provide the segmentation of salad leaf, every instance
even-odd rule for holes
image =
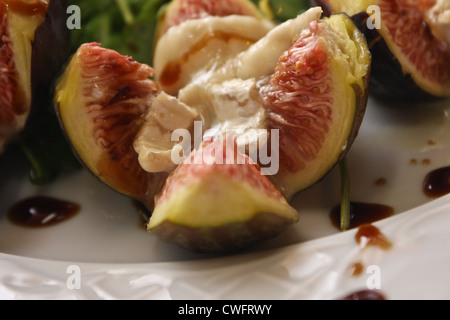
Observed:
[[[310,8],[310,4],[309,0],[252,0],[255,4],[259,5],[260,9],[269,6],[272,11],[272,15],[275,20],[281,22],[294,18],[299,14],[305,11]]]
[[[169,1],[165,0],[99,0],[93,1],[79,0],[75,0],[74,4],[79,6],[81,11],[81,29],[72,31],[72,51],[75,52],[81,44],[89,42],[98,42],[104,47],[117,51],[121,54],[133,57],[133,59],[142,63],[151,64],[154,41],[154,35],[158,17],[158,13],[162,6]]]

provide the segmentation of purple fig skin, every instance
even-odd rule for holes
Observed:
[[[224,225],[219,227],[191,228],[174,224],[174,223],[165,222],[151,230],[156,235],[168,243],[175,244],[189,251],[199,253],[235,253],[251,247],[262,242],[262,239],[268,240],[278,235],[292,225],[292,221],[272,213],[260,213],[246,223],[239,223]]]
[[[51,0],[49,4],[45,20],[37,29],[32,46],[32,67],[31,71],[32,101],[31,116],[40,112],[41,108],[48,108],[52,106],[53,89],[53,85],[57,77],[62,71],[70,56],[70,31],[66,25],[68,0]]]
[[[363,12],[353,16],[352,19],[356,25],[366,37],[369,46],[369,50],[373,53],[372,57],[372,77],[370,85],[370,91],[376,96],[382,98],[409,99],[414,99],[427,100],[435,97],[422,90],[414,81],[409,74],[404,74],[401,64],[398,60],[392,53],[385,42],[376,29],[369,29],[367,26],[368,13]]]

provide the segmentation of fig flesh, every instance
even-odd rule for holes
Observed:
[[[0,117],[0,152],[2,152],[8,142],[17,137],[18,133],[22,131],[26,124],[30,113],[32,102],[32,78],[39,78],[38,72],[32,72],[32,59],[36,58],[35,51],[33,51],[33,42],[37,34],[37,30],[43,22],[55,18],[46,14],[49,6],[49,1],[44,1],[0,0]],[[51,75],[50,71],[46,76]]]
[[[413,98],[446,97],[450,96],[450,3],[444,0],[417,1],[405,0],[367,0],[353,1],[319,0],[312,2],[322,5],[329,14],[344,12],[351,16],[362,32],[366,35],[373,57],[371,92],[381,97]],[[374,17],[369,17],[368,10],[369,6],[375,6],[380,9],[379,28],[372,26]]]
[[[368,100],[368,88],[370,76],[371,57],[365,38],[346,15],[334,15],[328,19],[312,22],[308,29],[304,30],[293,46],[281,56],[268,84],[262,88],[262,95],[267,112],[269,129],[280,130],[280,171],[275,177],[276,182],[288,197],[311,186],[324,177],[349,151],[357,135],[364,116]]]
[[[298,220],[298,213],[289,204],[267,177],[263,176],[257,165],[247,156],[239,152],[234,142],[234,137],[227,137],[203,142],[199,149],[193,151],[189,157],[169,176],[163,190],[157,199],[154,212],[148,223],[148,230],[170,243],[174,243],[189,250],[203,252],[221,252],[234,251],[245,248],[258,241],[266,240],[273,237]]]
[[[154,98],[159,91],[157,84],[149,78],[155,73],[149,66],[138,63],[127,57],[123,56],[112,50],[102,48],[96,43],[88,43],[80,47],[57,84],[55,98],[55,107],[64,131],[80,161],[97,177],[112,188],[126,195],[142,201],[151,209],[153,205],[153,197],[160,187],[165,175],[147,173],[141,168],[137,160],[138,156],[133,149],[133,142],[142,124],[143,117],[148,111]]]

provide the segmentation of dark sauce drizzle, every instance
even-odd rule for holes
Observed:
[[[361,290],[352,293],[346,296],[339,300],[387,300],[384,294],[378,290]]]
[[[394,214],[394,209],[389,206],[378,204],[367,203],[357,202],[351,202],[350,229],[358,227],[362,225],[372,223],[379,220],[390,217]],[[330,214],[330,218],[334,226],[338,229],[340,229],[340,205],[336,205],[331,211]]]
[[[17,203],[11,207],[8,213],[8,217],[11,222],[18,225],[32,228],[36,228],[48,226],[56,224],[66,220],[74,216],[80,211],[80,207],[78,204],[54,198],[42,196],[38,196],[25,199]]]

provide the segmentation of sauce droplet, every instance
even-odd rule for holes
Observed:
[[[450,166],[437,169],[429,173],[426,177],[424,181],[424,186],[423,188],[426,195],[433,198],[437,198],[445,195],[450,193]]]
[[[38,196],[25,199],[17,203],[11,207],[8,213],[8,217],[10,221],[18,225],[29,227],[43,227],[53,225],[68,219],[72,217],[80,211],[80,205],[70,202],[49,197]]]
[[[381,220],[389,217],[394,214],[394,210],[392,207],[384,205],[358,202],[351,202],[350,229],[358,227],[364,224],[366,224]],[[340,230],[340,205],[336,205],[331,211],[329,215],[333,225]]]
[[[167,65],[163,70],[161,74],[160,79],[159,81],[165,86],[172,86],[176,84],[181,76],[181,65],[175,62],[171,62],[167,64]]]
[[[352,277],[356,277],[362,274],[363,270],[364,270],[364,266],[362,262],[356,262],[350,266],[350,273]]]
[[[360,226],[355,236],[355,239],[360,246],[364,248],[370,246],[375,246],[380,248],[384,250],[388,250],[392,247],[391,243],[381,231],[376,227],[370,224],[367,224]]]
[[[345,297],[340,300],[387,300],[384,294],[378,291],[374,290],[361,290],[352,293]]]

